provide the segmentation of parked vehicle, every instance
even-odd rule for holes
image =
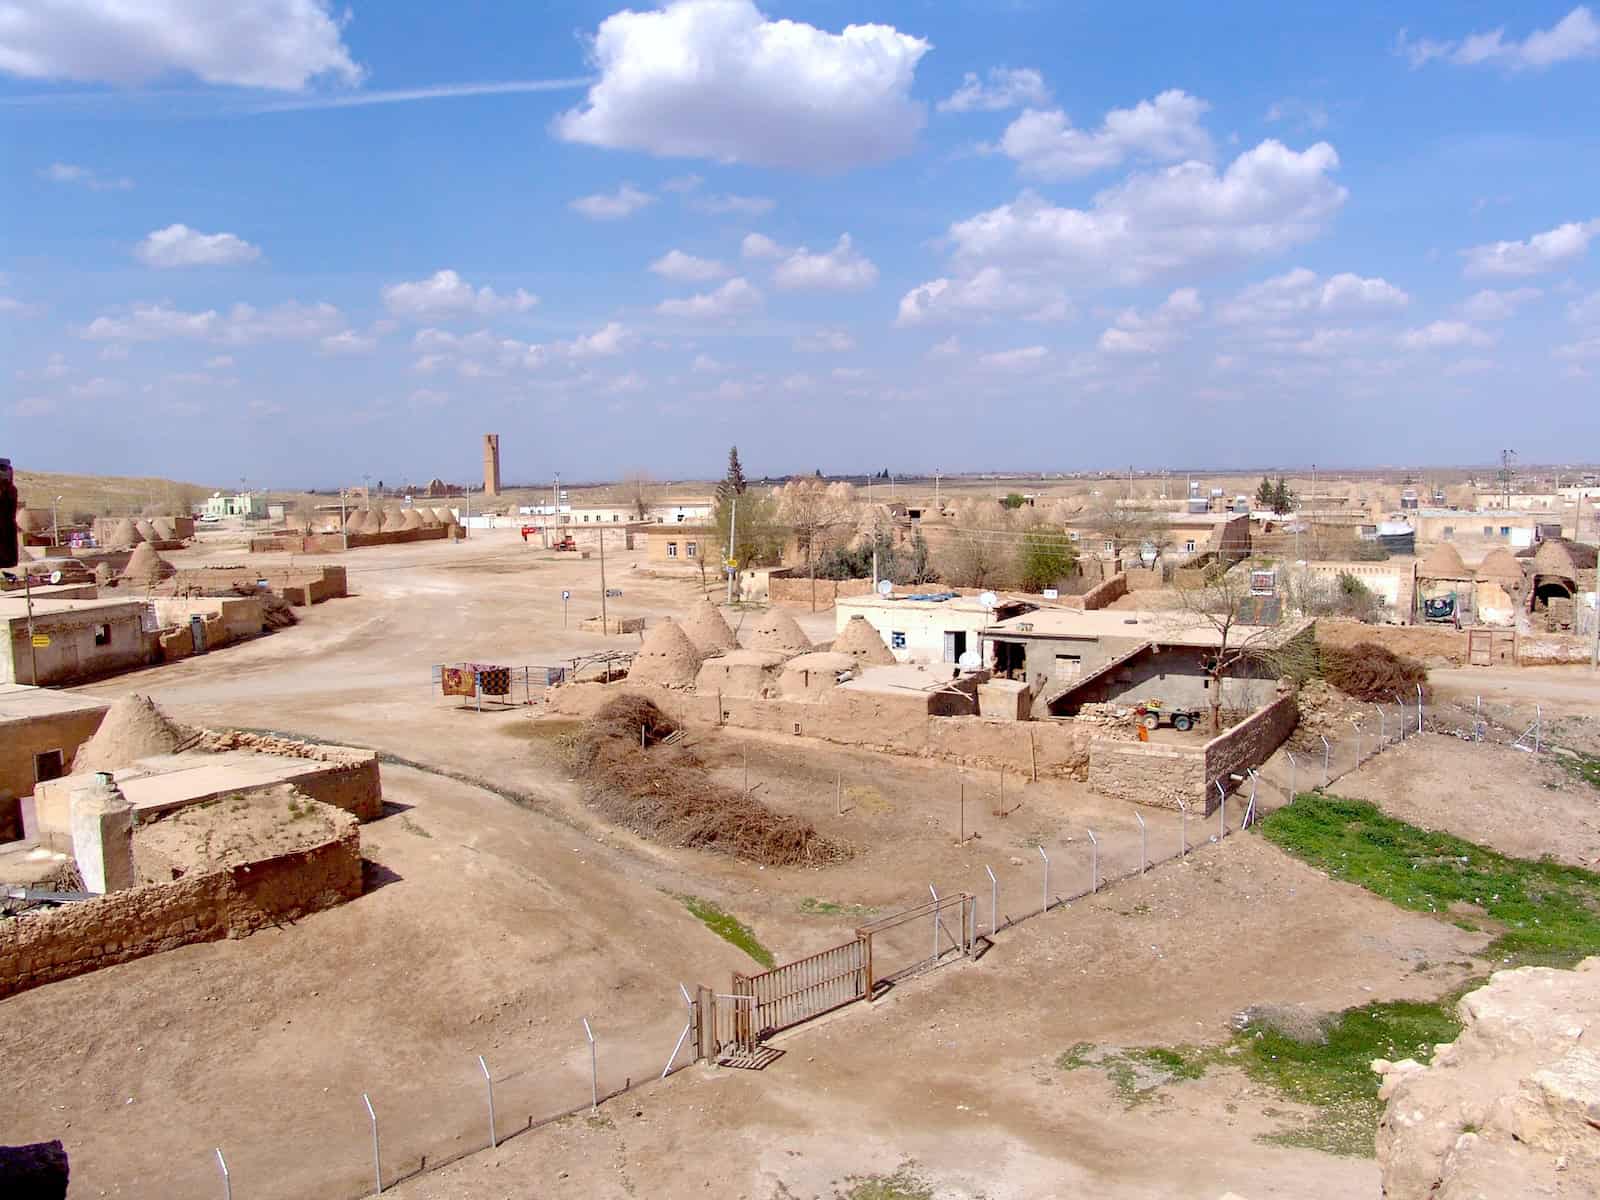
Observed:
[[[1200,720],[1200,710],[1188,708],[1166,707],[1160,699],[1151,699],[1141,703],[1134,708],[1135,715],[1141,725],[1148,730],[1154,730],[1165,724],[1181,732],[1186,732],[1195,726]]]

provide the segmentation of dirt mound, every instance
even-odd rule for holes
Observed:
[[[120,577],[122,581],[131,585],[143,587],[152,586],[177,574],[176,569],[164,560],[149,542],[142,542],[135,549]]]
[[[116,523],[106,537],[106,548],[115,549],[124,549],[133,547],[143,540],[134,523],[131,519],[125,518]]]
[[[110,585],[113,581],[115,573],[109,563],[101,562],[94,567],[93,576],[97,585],[102,586]]]
[[[683,631],[703,656],[714,652],[732,649],[737,646],[737,640],[718,607],[708,599],[695,605],[682,626]]]
[[[1464,1025],[1456,1041],[1440,1047],[1427,1068],[1412,1060],[1374,1060],[1372,1069],[1384,1078],[1378,1095],[1388,1103],[1377,1133],[1377,1158],[1382,1174],[1382,1194],[1392,1200],[1427,1200],[1434,1197],[1591,1196],[1600,1194],[1600,1145],[1595,1132],[1595,1114],[1600,1111],[1600,1054],[1579,1039],[1600,1022],[1600,958],[1588,958],[1574,972],[1534,966],[1494,973],[1486,986],[1463,996],[1456,1009]]]
[[[1381,646],[1368,642],[1344,647],[1320,646],[1322,675],[1326,682],[1346,695],[1366,702],[1390,702],[1397,694],[1415,700],[1418,685],[1426,685],[1427,669],[1416,660],[1400,656]]]
[[[791,656],[811,651],[812,645],[793,617],[785,609],[771,608],[764,614],[743,641],[746,648],[776,651]]]
[[[1473,574],[1466,567],[1463,560],[1455,547],[1447,543],[1439,543],[1427,554],[1417,568],[1417,577],[1428,579],[1471,579]]]
[[[1525,580],[1522,565],[1506,547],[1494,547],[1476,567],[1476,577],[1480,580],[1493,580],[1504,583],[1520,584]]]
[[[897,661],[876,629],[862,615],[854,615],[848,620],[844,629],[835,639],[832,646],[833,651],[850,655],[863,665],[891,665]]]
[[[628,680],[637,683],[649,683],[681,688],[692,687],[703,657],[680,626],[670,618],[664,618],[646,633],[629,671]]]
[[[813,826],[797,817],[779,813],[742,792],[714,782],[694,752],[682,746],[661,744],[678,727],[647,698],[629,693],[606,704],[588,725],[576,751],[578,771],[586,803],[607,818],[638,835],[668,846],[712,849],[764,865],[819,865],[848,858],[849,848],[819,835]]]
[[[114,701],[95,735],[79,748],[72,765],[74,773],[106,771],[125,766],[140,758],[172,753],[196,739],[194,732],[169,720],[147,695],[135,694]]]

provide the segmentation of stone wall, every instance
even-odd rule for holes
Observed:
[[[1128,590],[1133,591],[1159,589],[1166,586],[1161,569],[1157,567],[1128,567],[1122,573],[1125,577]]]
[[[1207,743],[1204,748],[1204,783],[1208,813],[1216,804],[1216,781],[1221,781],[1225,791],[1233,791],[1236,785],[1229,776],[1235,772],[1243,774],[1246,768],[1257,766],[1271,756],[1293,731],[1299,719],[1298,703],[1292,692],[1272,702]]]
[[[1180,799],[1192,812],[1204,806],[1205,772],[1205,754],[1203,748],[1167,744],[1131,742],[1096,736],[1089,744],[1088,779],[1090,786],[1104,794],[1133,802],[1178,810]]]
[[[186,876],[170,883],[150,884],[49,910],[0,921],[0,997],[186,944],[238,937],[342,903],[362,894],[362,871],[358,827],[352,818],[334,813],[337,836],[319,845],[217,871]]]
[[[1081,606],[1084,611],[1092,611],[1107,607],[1116,600],[1127,594],[1129,590],[1129,581],[1126,573],[1119,572],[1092,588],[1081,597]]]
[[[269,590],[281,596],[292,605],[300,607],[347,595],[347,576],[344,566],[327,565],[314,568],[238,566],[180,568],[172,581],[176,594],[213,592],[241,587],[254,590],[264,579]]]
[[[1468,651],[1467,633],[1447,626],[1418,625],[1414,626],[1370,625],[1352,621],[1319,619],[1316,625],[1316,639],[1323,644],[1345,646],[1366,642],[1382,646],[1397,654],[1418,659],[1429,665],[1461,666],[1466,664]]]
[[[338,552],[346,548],[346,536],[340,533],[308,534],[288,534],[251,538],[248,549],[252,553],[270,553],[279,552],[313,554]],[[374,533],[352,533],[348,535],[348,549],[446,539],[451,531],[445,526]]]
[[[812,602],[812,579],[803,575],[793,575],[773,570],[768,578],[768,599],[770,603],[809,608]],[[816,606],[819,611],[833,606],[836,598],[872,594],[872,581],[868,578],[839,580],[815,579]]]
[[[260,634],[264,626],[261,601],[253,596],[232,597],[156,597],[152,599],[158,617],[163,627],[179,627],[186,633],[192,616],[200,616],[207,622],[206,643],[208,648],[227,644]]]

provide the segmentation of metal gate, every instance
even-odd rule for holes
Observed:
[[[733,974],[732,994],[753,999],[750,1018],[756,1040],[865,997],[868,992],[867,940],[859,938],[753,976]]]

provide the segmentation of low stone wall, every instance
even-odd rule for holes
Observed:
[[[295,778],[293,784],[301,793],[348,813],[364,823],[382,816],[382,788],[378,752],[347,747],[319,744],[239,731],[209,732],[200,747],[213,751],[242,750],[303,759],[323,765],[321,769]]]
[[[337,552],[346,548],[346,535],[338,533],[320,534],[288,534],[277,536],[251,538],[248,549],[252,553],[275,553],[279,552],[312,554]],[[423,527],[414,529],[372,533],[352,533],[348,535],[348,549],[446,539],[449,535],[450,529],[443,525],[434,528]]]
[[[1129,581],[1125,572],[1119,572],[1092,588],[1081,597],[1083,611],[1092,611],[1107,607],[1116,600],[1129,593]]]
[[[362,894],[362,871],[358,828],[353,818],[333,813],[338,836],[319,845],[217,871],[188,876],[170,883],[151,884],[44,911],[0,921],[0,997],[186,944],[237,937],[343,903]]]
[[[768,576],[768,603],[811,608],[813,580],[803,575],[790,575],[774,571]],[[838,598],[872,594],[872,581],[868,578],[838,580],[815,579],[815,600],[818,610],[832,607]]]
[[[1517,663],[1524,666],[1569,663],[1588,663],[1591,659],[1593,643],[1593,638],[1556,634],[1533,634],[1519,637],[1517,647]]]
[[[1216,806],[1216,782],[1221,781],[1224,791],[1233,791],[1236,786],[1229,776],[1266,761],[1291,734],[1299,720],[1298,702],[1294,694],[1290,692],[1262,708],[1207,743],[1204,748],[1204,782],[1207,812]]]
[[[1316,626],[1316,639],[1323,644],[1345,646],[1366,642],[1385,647],[1395,653],[1420,660],[1429,665],[1464,666],[1469,652],[1467,632],[1444,626],[1417,625],[1413,626],[1373,625],[1341,620],[1318,619]]]
[[[347,576],[344,566],[329,565],[310,568],[238,565],[240,566],[181,568],[170,582],[178,596],[240,588],[256,589],[264,579],[269,590],[279,595],[289,604],[300,607],[347,595]]]
[[[1161,569],[1157,567],[1131,567],[1124,570],[1128,590],[1134,591],[1158,589],[1166,586]]]
[[[255,636],[263,631],[264,625],[261,601],[254,597],[241,596],[237,597],[155,597],[152,601],[162,626],[172,626],[187,634],[191,617],[199,615],[206,623],[206,645],[210,648]]]
[[[1204,807],[1206,757],[1203,748],[1153,743],[1131,742],[1096,736],[1089,744],[1088,781],[1091,787],[1104,794],[1137,803],[1179,810],[1181,800],[1192,812]]]

